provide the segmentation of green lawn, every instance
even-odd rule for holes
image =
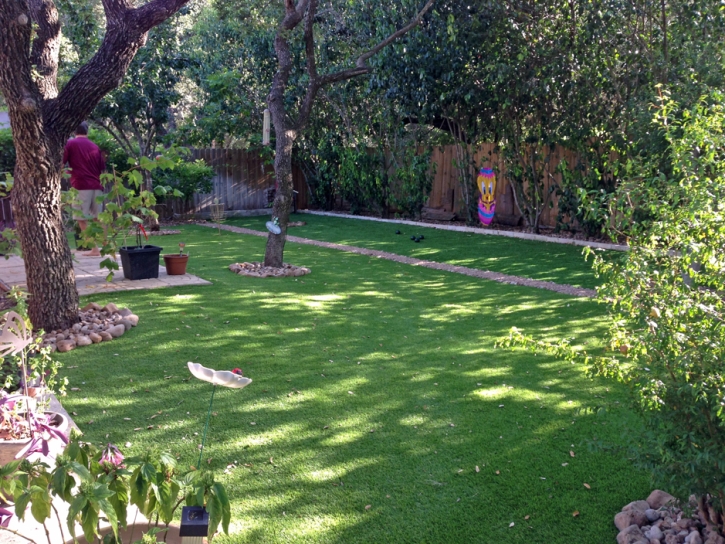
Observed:
[[[212,386],[189,378],[187,360],[218,369],[240,368],[255,381],[242,391],[224,390],[217,395],[206,456],[232,499],[232,536],[217,539],[219,543],[341,543],[597,543],[613,541],[616,534],[612,519],[625,503],[648,495],[647,475],[633,469],[622,450],[591,447],[592,442],[623,446],[625,430],[637,427],[618,385],[586,378],[582,368],[529,353],[496,349],[493,342],[515,325],[540,337],[576,336],[593,347],[605,331],[601,307],[591,300],[570,298],[551,292],[492,282],[316,247],[288,243],[284,261],[312,268],[312,274],[298,279],[254,279],[234,275],[226,268],[231,262],[261,260],[265,239],[190,226],[180,235],[153,239],[172,251],[184,240],[191,255],[189,271],[212,281],[214,285],[97,295],[83,299],[129,307],[140,316],[140,325],[117,340],[58,355],[74,388],[62,402],[92,442],[114,442],[130,455],[158,445],[178,455],[183,466],[194,464]],[[453,245],[500,245],[510,268],[534,272],[542,267],[530,262],[534,248],[541,257],[549,252],[532,243],[433,231],[428,245],[453,253]],[[311,224],[294,232],[302,237],[325,231],[332,219],[303,216]],[[566,284],[587,276],[580,264],[568,277],[566,269],[551,274]],[[359,241],[364,229],[392,229],[365,222],[355,233]],[[403,242],[392,237],[385,249],[402,252]],[[521,266],[515,264],[512,251],[518,243],[522,247]],[[353,225],[336,240],[353,243]],[[577,248],[550,245],[574,259]],[[597,413],[585,409],[595,403],[609,408]]]
[[[592,270],[591,263],[584,260],[582,247],[565,244],[549,243],[498,236],[465,233],[431,228],[308,214],[292,215],[292,221],[306,221],[306,225],[289,229],[289,235],[380,250],[417,258],[543,280],[589,288],[595,288],[599,283]],[[265,231],[264,223],[269,220],[269,215],[260,217],[227,219],[226,224]],[[425,239],[418,244],[409,238],[415,235],[424,235]],[[615,258],[619,252],[609,252]],[[400,235],[394,234],[398,230],[402,231]]]

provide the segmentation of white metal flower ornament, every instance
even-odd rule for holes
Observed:
[[[212,410],[214,395],[218,386],[235,389],[240,389],[245,387],[250,384],[252,380],[243,376],[241,369],[236,368],[231,371],[218,371],[205,367],[198,363],[188,362],[187,365],[192,375],[200,380],[208,382],[214,386],[212,392],[201,444],[197,468],[198,470],[201,466],[201,462]]]
[[[0,334],[0,357],[22,353],[25,348],[32,342],[32,334],[30,334],[23,319],[18,313],[11,311],[6,314],[6,321]]]
[[[215,385],[236,389],[240,389],[250,384],[252,380],[241,375],[241,371],[238,373],[233,371],[215,370],[205,367],[198,363],[188,362],[187,365],[192,375],[201,380],[206,381]]]

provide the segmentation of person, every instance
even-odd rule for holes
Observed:
[[[95,220],[101,210],[101,206],[97,200],[104,192],[99,177],[106,167],[105,161],[102,153],[98,146],[88,139],[88,124],[84,121],[76,128],[75,137],[67,141],[64,151],[63,163],[69,165],[71,186],[78,191],[78,201],[73,204],[73,216],[82,232],[87,228],[89,219]],[[92,249],[83,255],[90,256],[101,256],[99,249],[95,245]]]

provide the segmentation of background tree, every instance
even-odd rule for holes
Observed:
[[[292,201],[292,150],[294,142],[306,127],[319,91],[329,85],[369,73],[371,69],[367,61],[378,52],[417,25],[432,5],[434,0],[429,0],[410,22],[396,30],[361,54],[337,59],[337,52],[332,44],[326,51],[332,70],[322,74],[318,70],[318,51],[325,51],[325,44],[320,44],[314,36],[318,16],[328,29],[326,36],[334,36],[345,30],[345,19],[339,15],[344,12],[336,11],[334,5],[326,6],[325,14],[318,14],[318,0],[300,0],[296,5],[290,0],[285,0],[285,14],[278,28],[274,43],[278,62],[278,68],[273,80],[268,100],[275,132],[275,171],[277,190],[273,207],[273,215],[278,218],[282,230],[280,234],[269,234],[264,261],[265,266],[282,267],[287,225]],[[295,59],[290,41],[296,37],[293,32],[303,22],[303,37],[305,65],[306,88],[293,116],[289,113],[287,89],[291,73],[295,66]],[[374,6],[371,21],[384,13],[383,8]],[[335,64],[341,67],[335,70]]]
[[[60,88],[58,78],[61,25],[60,17],[53,0],[0,0],[0,89],[7,103],[17,154],[13,198],[18,234],[24,253],[29,299],[28,315],[35,327],[47,329],[68,327],[78,320],[78,299],[69,246],[62,223],[60,195],[61,161],[65,141],[105,95],[119,85],[136,52],[144,45],[149,30],[164,21],[185,4],[186,0],[155,0],[137,7],[124,0],[103,0],[106,21],[104,37],[96,53]]]

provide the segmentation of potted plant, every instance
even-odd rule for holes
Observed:
[[[157,278],[161,247],[145,244],[142,236],[148,239],[144,227],[144,222],[157,219],[158,215],[154,210],[157,196],[181,196],[180,192],[168,186],[159,185],[149,189],[143,187],[144,177],[142,171],[152,171],[159,168],[173,168],[175,163],[171,158],[160,155],[153,160],[146,157],[141,158],[139,164],[120,174],[114,169],[111,174],[103,174],[100,179],[110,190],[103,198],[104,209],[82,234],[86,245],[93,244],[100,246],[101,255],[106,257],[99,265],[109,269],[108,281],[112,279],[114,271],[119,269],[115,256],[120,253],[125,278],[132,280]],[[129,245],[128,240],[130,236],[135,237],[135,245]]]
[[[182,242],[178,244],[180,249],[179,254],[167,254],[163,255],[166,270],[168,275],[182,275],[186,274],[186,268],[189,256],[190,255],[182,253],[186,244]]]
[[[3,368],[6,372],[0,393],[0,465],[13,459],[41,451],[45,457],[53,450],[59,450],[61,443],[67,443],[66,433],[69,425],[65,416],[48,410],[49,398],[48,392],[55,384],[59,364],[51,359],[49,348],[40,348],[40,340],[32,336],[23,317],[15,311],[10,311],[4,315],[5,322],[0,335],[0,354]],[[25,300],[18,296],[18,309],[23,312]],[[27,357],[32,353],[34,357]]]

